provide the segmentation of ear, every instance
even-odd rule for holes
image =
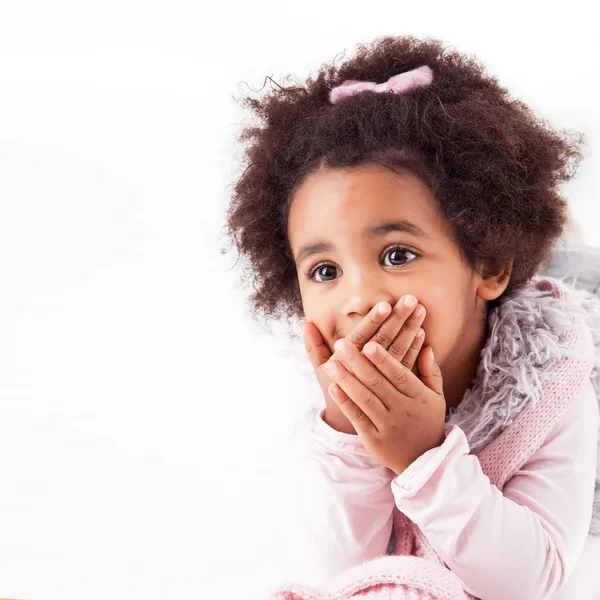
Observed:
[[[477,293],[478,297],[486,301],[496,300],[505,290],[508,285],[512,271],[513,265],[513,260],[511,259],[508,265],[503,267],[491,267],[482,261],[478,261],[478,271],[480,279],[477,289]]]

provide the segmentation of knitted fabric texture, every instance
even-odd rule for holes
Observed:
[[[579,392],[586,379],[591,379],[600,403],[600,299],[586,290],[578,290],[558,278],[539,276],[533,278],[526,287],[509,296],[489,313],[486,340],[473,384],[465,394],[459,406],[447,416],[447,426],[457,425],[464,431],[473,454],[477,455],[483,471],[500,490],[541,445]],[[448,568],[416,525],[394,507],[394,523],[388,556],[381,556],[346,571],[324,586],[317,588],[292,584],[280,588],[273,593],[270,600],[340,600],[345,599],[394,600],[470,600],[475,598],[463,589],[462,583]],[[591,534],[600,534],[600,464],[598,462]]]

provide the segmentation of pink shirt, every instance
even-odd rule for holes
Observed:
[[[580,394],[537,452],[506,484],[502,493],[490,483],[476,456],[470,454],[465,433],[457,426],[448,427],[444,444],[423,454],[398,476],[371,457],[358,436],[336,431],[324,422],[320,411],[302,446],[301,459],[296,481],[302,491],[301,535],[292,543],[299,544],[305,566],[313,579],[298,581],[303,584],[317,584],[367,560],[386,554],[392,527],[392,512],[394,505],[418,525],[445,563],[462,581],[466,590],[475,596],[486,600],[520,598],[551,598],[571,574],[584,548],[591,520],[595,478],[599,420],[598,399],[589,380]]]

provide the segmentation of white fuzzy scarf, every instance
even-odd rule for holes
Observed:
[[[591,373],[591,379],[600,404],[600,298],[583,289],[577,289],[560,279],[542,276],[541,279],[551,279],[565,291],[568,300],[557,299],[548,291],[541,291],[531,284],[504,299],[502,303],[490,310],[488,317],[488,335],[472,386],[466,392],[457,408],[449,410],[447,425],[459,425],[467,437],[472,453],[485,447],[509,425],[530,400],[535,402],[545,377],[551,373],[554,366],[567,352],[558,340],[561,333],[575,325],[568,315],[575,313],[582,315],[583,319],[574,320],[589,327],[595,348],[595,363]],[[599,444],[594,505],[590,534],[600,535],[600,448]]]

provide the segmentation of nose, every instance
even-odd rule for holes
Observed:
[[[383,301],[388,303],[393,307],[395,303],[394,295],[389,290],[385,289],[384,283],[376,276],[358,272],[346,277],[346,290],[344,290],[345,301],[343,302],[342,313],[346,318],[358,315],[361,319],[379,302]]]

